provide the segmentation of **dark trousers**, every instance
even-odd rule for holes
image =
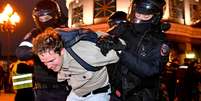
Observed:
[[[16,96],[15,97],[15,101],[34,101],[34,93],[32,89],[33,88],[23,88],[25,89],[21,89],[17,90]]]
[[[37,89],[35,91],[35,101],[66,101],[67,97],[69,93],[70,92],[66,90],[66,89],[62,87],[60,88],[51,88]]]

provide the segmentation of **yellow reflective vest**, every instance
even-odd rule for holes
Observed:
[[[26,63],[26,62],[18,60],[17,62],[13,63],[12,72],[12,76],[13,88],[16,89],[30,88],[33,87],[32,80],[32,73],[27,73],[21,74],[17,73],[17,67],[19,63]]]

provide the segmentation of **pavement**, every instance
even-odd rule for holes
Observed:
[[[0,101],[14,101],[15,93],[4,93],[4,91],[0,91]]]

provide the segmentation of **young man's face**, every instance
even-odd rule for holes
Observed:
[[[56,53],[52,50],[41,54],[38,54],[39,57],[41,61],[42,62],[48,67],[46,68],[53,70],[54,72],[58,72],[61,68],[62,67],[63,55],[63,48],[61,51],[61,54]]]

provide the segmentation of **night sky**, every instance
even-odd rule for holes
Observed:
[[[8,54],[13,55],[15,54],[15,50],[16,48],[19,44],[23,38],[25,34],[29,32],[32,29],[33,25],[33,20],[31,15],[32,11],[32,10],[34,6],[39,0],[0,0],[0,11],[1,13],[3,9],[8,2],[12,7],[18,14],[20,17],[21,18],[20,23],[17,24],[15,32],[11,33],[1,32],[0,30],[0,56],[7,56]]]

